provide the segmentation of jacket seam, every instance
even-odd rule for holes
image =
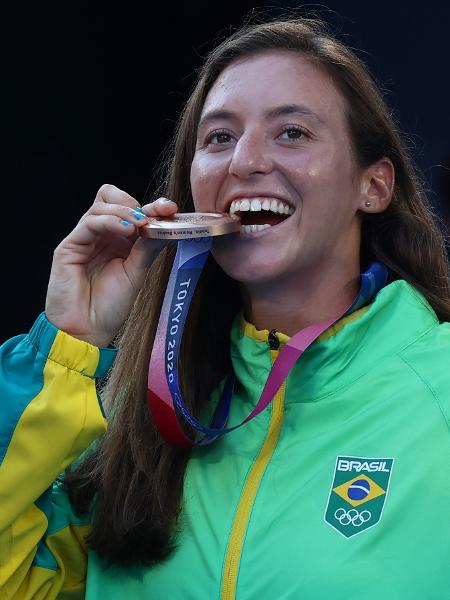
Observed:
[[[312,403],[320,401],[325,399],[349,388],[373,370],[373,368],[369,367],[353,380],[339,387],[334,388],[333,390],[326,394],[322,396],[314,397],[310,402]],[[402,358],[399,354],[418,341],[424,336],[428,334],[438,324],[433,324],[433,326],[423,332],[415,338],[407,342],[402,346],[396,350],[390,355],[384,357],[384,359],[378,364],[380,365],[384,364],[387,360],[391,360],[393,357],[398,356]]]
[[[75,438],[71,447],[68,454],[65,458],[67,460],[70,455],[74,453],[74,449],[77,447],[78,441],[85,429],[88,415],[89,391],[84,394],[84,416],[83,421],[78,433]],[[96,392],[97,402],[98,404],[98,396]],[[100,414],[102,412],[99,405]],[[78,459],[81,454],[78,454],[77,457]],[[84,452],[85,448],[82,452]]]
[[[416,369],[404,356],[398,357],[403,361],[416,376],[425,387],[426,387],[433,397],[443,417],[448,430],[450,431],[450,424],[442,405],[437,394],[429,382],[423,378],[423,377]]]
[[[429,313],[435,318],[437,323],[435,324],[439,324],[439,320],[438,320],[435,312],[428,302],[424,297],[417,289],[414,285],[410,284],[409,286],[413,295],[414,295],[418,302],[420,302],[424,308],[426,308]]]

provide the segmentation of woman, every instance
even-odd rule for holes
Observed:
[[[449,430],[450,289],[443,243],[410,162],[379,93],[356,55],[329,36],[320,22],[299,19],[264,23],[237,32],[209,55],[181,118],[163,192],[166,197],[141,207],[135,199],[111,186],[102,186],[92,207],[55,252],[45,310],[28,336],[12,339],[2,349],[4,419],[1,512],[2,589],[6,598],[241,598],[379,598],[445,598],[450,594],[450,537],[445,524],[450,521],[450,489],[448,477]],[[216,239],[186,326],[179,374],[185,398],[195,415],[206,423],[218,400],[221,383],[231,371],[236,377],[229,424],[241,423],[257,403],[273,362],[291,335],[312,324],[346,314],[306,350],[267,409],[244,426],[193,452],[164,442],[149,414],[146,399],[146,371],[174,251],[136,235],[149,216],[193,210],[235,212],[242,217],[242,232]],[[359,309],[348,311],[359,290],[360,275],[374,260],[387,267],[388,282]],[[118,354],[101,398],[110,405],[108,432],[96,395],[95,379],[105,377],[116,355],[110,345],[124,324]],[[52,481],[86,451],[70,472],[51,488]]]

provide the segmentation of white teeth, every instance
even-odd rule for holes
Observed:
[[[250,199],[245,198],[236,200],[231,203],[229,211],[231,215],[237,212],[248,212],[246,211],[259,212],[262,210],[269,211],[279,214],[291,215],[294,213],[295,209],[284,202],[274,199],[270,200],[269,198],[254,198]]]
[[[248,234],[253,233],[264,230],[270,227],[272,227],[268,224],[261,224],[257,225],[253,224],[254,225],[241,225],[240,232]]]

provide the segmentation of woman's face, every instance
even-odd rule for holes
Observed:
[[[199,124],[196,150],[191,169],[191,187],[196,210],[203,212],[235,212],[241,216],[245,224],[240,233],[215,238],[213,252],[217,261],[230,276],[245,284],[274,283],[279,280],[304,276],[308,271],[354,261],[359,257],[360,220],[357,214],[362,202],[360,178],[352,154],[345,116],[345,103],[328,73],[300,55],[288,52],[271,51],[233,63],[222,72],[207,96]]]

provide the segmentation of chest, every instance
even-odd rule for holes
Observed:
[[[383,394],[373,386],[369,389],[362,384],[324,403],[285,403],[282,396],[257,420],[228,437],[221,445],[193,456],[188,468],[177,550],[167,562],[150,570],[127,571],[119,576],[94,567],[90,568],[90,577],[99,583],[87,587],[108,590],[107,598],[147,598],[241,600],[316,598],[379,598],[440,598],[450,596],[450,457],[449,431],[436,405],[421,392],[399,387]],[[235,406],[233,418],[237,420],[246,412],[245,407]]]

